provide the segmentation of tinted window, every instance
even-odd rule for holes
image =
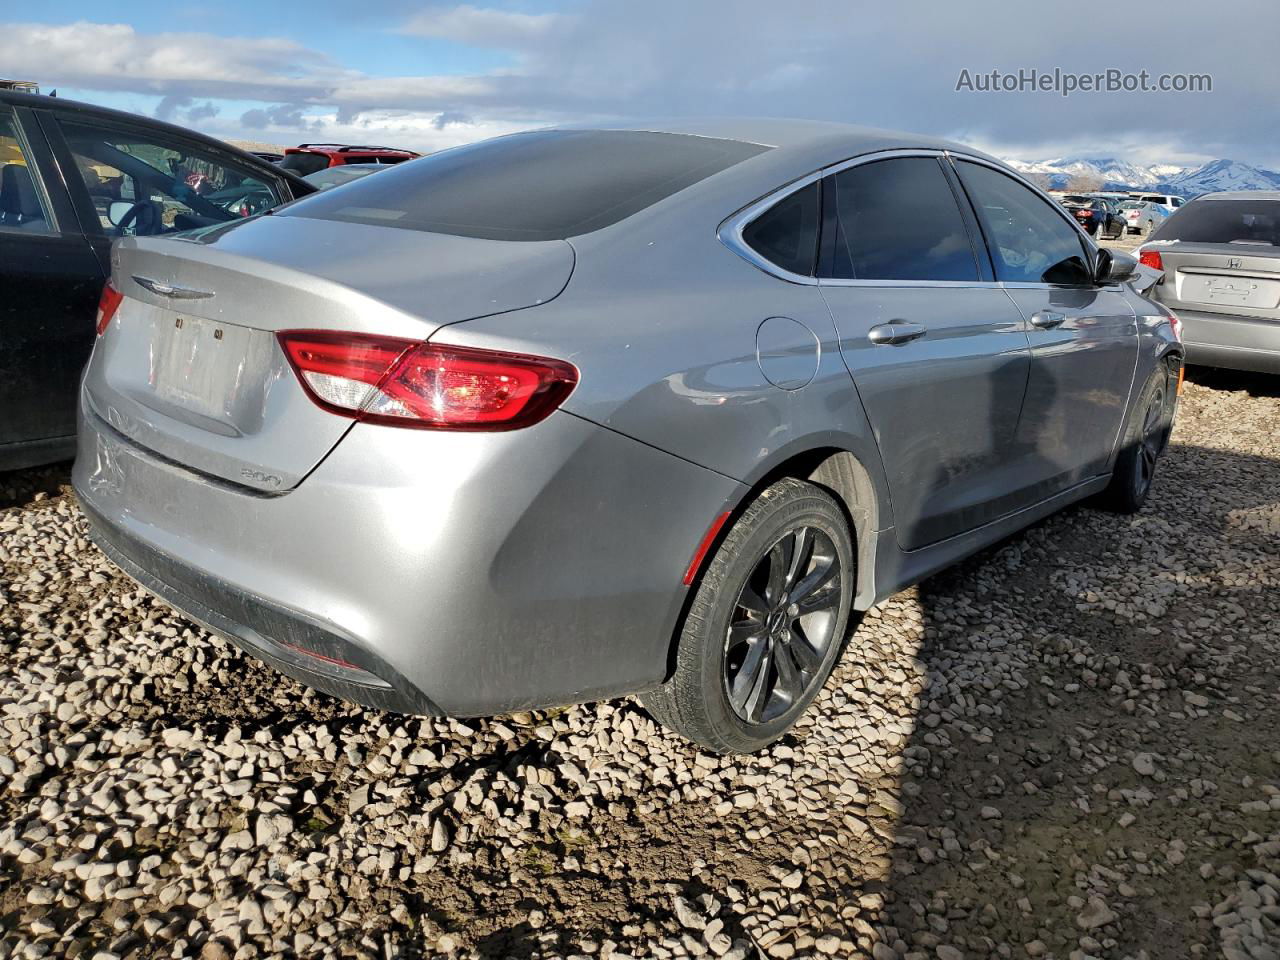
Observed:
[[[978,279],[978,269],[966,228],[950,186],[936,158],[914,157],[879,161],[852,167],[831,177],[836,193],[837,226],[832,274],[836,278],[888,280],[972,281]]]
[[[284,169],[288,170],[300,176],[304,176],[326,168],[330,165],[327,155],[306,152],[286,154],[280,165]]]
[[[1199,200],[1184,205],[1163,224],[1155,235],[1156,239],[1214,243],[1253,243],[1280,246],[1280,200],[1234,200]]]
[[[957,165],[961,178],[982,221],[995,266],[997,277],[1000,281],[1081,285],[1092,282],[1080,234],[1052,207],[1030,189],[999,171],[982,165],[961,161]]]
[[[47,210],[41,197],[39,187],[20,137],[20,132],[12,115],[0,113],[0,228],[35,233],[53,233]]]
[[[750,223],[743,231],[743,240],[754,250],[766,259],[792,273],[808,276],[813,275],[817,251],[819,214],[819,184],[815,182],[788,196]]]
[[[93,203],[103,231],[113,235],[154,235],[214,225],[263,212],[282,200],[276,185],[259,173],[226,161],[220,156],[168,136],[164,131],[137,130],[59,121],[79,173]]]
[[[703,179],[770,148],[755,144],[687,135],[630,131],[560,131],[517,134],[437,153],[352,184],[343,190],[314,195],[290,206],[285,215],[371,224],[497,240],[554,240],[583,234],[609,226]]]

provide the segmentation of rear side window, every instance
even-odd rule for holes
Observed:
[[[618,222],[671,195],[770,148],[756,144],[688,135],[634,131],[554,130],[511,135],[430,155],[332,192],[313,195],[289,206],[281,215],[361,223],[495,240],[536,241],[563,239],[597,230]]]
[[[1061,285],[1086,285],[1092,282],[1080,233],[1059,213],[1029,188],[995,169],[966,161],[959,161],[955,166],[981,220],[995,265],[998,280],[1005,282],[1043,283]]]
[[[39,183],[30,165],[30,159],[23,145],[15,118],[10,114],[0,112],[0,229],[46,234],[53,232],[50,217],[39,188]]]
[[[1185,205],[1167,219],[1155,235],[1156,240],[1180,240],[1188,242],[1258,244],[1280,246],[1280,200],[1225,199],[1221,200],[1198,200]]]
[[[288,170],[299,176],[305,176],[326,168],[330,165],[328,157],[321,154],[302,152],[286,154],[283,160],[279,164],[283,169]]]
[[[977,263],[955,196],[937,160],[931,157],[912,157],[877,161],[852,167],[831,177],[836,194],[837,227],[831,277],[845,279],[921,281],[971,281],[979,279]]]
[[[750,223],[743,231],[743,239],[747,245],[767,260],[792,273],[807,276],[813,275],[817,256],[820,210],[819,185],[816,181],[786,197]]]

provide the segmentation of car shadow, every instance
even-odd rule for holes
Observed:
[[[1213,390],[1226,391],[1244,391],[1255,397],[1280,397],[1280,375],[1231,370],[1223,368],[1196,366],[1188,366],[1186,376],[1189,381]]]
[[[70,491],[72,461],[66,461],[45,466],[7,471],[0,471],[0,510],[24,506],[37,500],[46,499]]]
[[[926,581],[910,593],[920,617],[916,658],[923,689],[914,727],[904,744],[889,869],[878,885],[886,901],[875,932],[902,955],[950,944],[966,957],[992,954],[998,944],[1011,944],[1013,956],[1117,955],[1190,956],[1190,945],[1212,940],[1213,924],[1191,908],[1219,902],[1247,866],[1250,830],[1266,833],[1266,819],[1241,817],[1240,804],[1259,799],[1256,785],[1280,776],[1280,756],[1245,733],[1280,725],[1280,706],[1242,725],[1241,692],[1276,687],[1275,647],[1251,646],[1278,622],[1274,595],[1280,587],[1280,460],[1175,444],[1162,462],[1149,504],[1130,517],[1074,506]],[[1216,486],[1210,505],[1187,510],[1187,494],[1212,477]]]

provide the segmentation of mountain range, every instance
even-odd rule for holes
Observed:
[[[1103,190],[1149,190],[1175,194],[1190,198],[1204,193],[1227,190],[1280,190],[1280,173],[1228,159],[1219,159],[1197,166],[1181,166],[1169,164],[1139,165],[1116,158],[1067,157],[1052,160],[1031,162],[1009,159],[1010,165],[1026,174],[1042,174],[1048,177],[1051,189],[1065,189],[1072,177],[1083,177],[1100,184],[1092,189]]]

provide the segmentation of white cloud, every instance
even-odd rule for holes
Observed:
[[[1123,44],[1080,44],[1060,8],[987,0],[945,5],[906,0],[891,5],[845,0],[807,0],[802,10],[770,0],[645,0],[582,0],[571,15],[527,13],[469,5],[436,5],[407,19],[400,33],[514,52],[514,66],[470,76],[373,76],[288,40],[268,37],[227,38],[193,33],[144,33],[123,25],[79,23],[66,26],[0,25],[0,64],[48,84],[191,98],[191,103],[225,100],[249,101],[214,118],[219,130],[250,111],[254,122],[274,123],[266,114],[357,129],[370,118],[406,117],[400,129],[419,147],[491,126],[531,126],[564,120],[685,115],[799,116],[905,129],[980,142],[1005,155],[1034,156],[1072,152],[1159,160],[1166,156],[1226,156],[1280,166],[1280,154],[1267,124],[1280,76],[1273,38],[1280,33],[1280,6],[1272,0],[1235,0],[1231,30],[1205,31],[1198,25],[1203,0],[1167,0],[1162,9],[1162,42],[1146,62],[1125,61]],[[1213,94],[1081,94],[1065,99],[1049,93],[981,94],[955,92],[959,72],[1026,69],[1084,71],[1111,69],[1212,73]],[[434,125],[445,114],[471,117],[476,123]]]
[[[344,71],[327,56],[287,40],[269,37],[227,37],[196,33],[139,33],[131,25],[79,22],[67,25],[0,24],[0,60],[7,73],[37,78],[47,86],[62,85],[101,90],[118,90],[201,97],[277,100],[324,97]]]
[[[572,18],[562,14],[529,14],[463,5],[451,8],[427,10],[415,15],[401,28],[401,32],[410,35],[441,38],[472,46],[507,49],[520,49],[540,43],[553,31],[568,24]]]

